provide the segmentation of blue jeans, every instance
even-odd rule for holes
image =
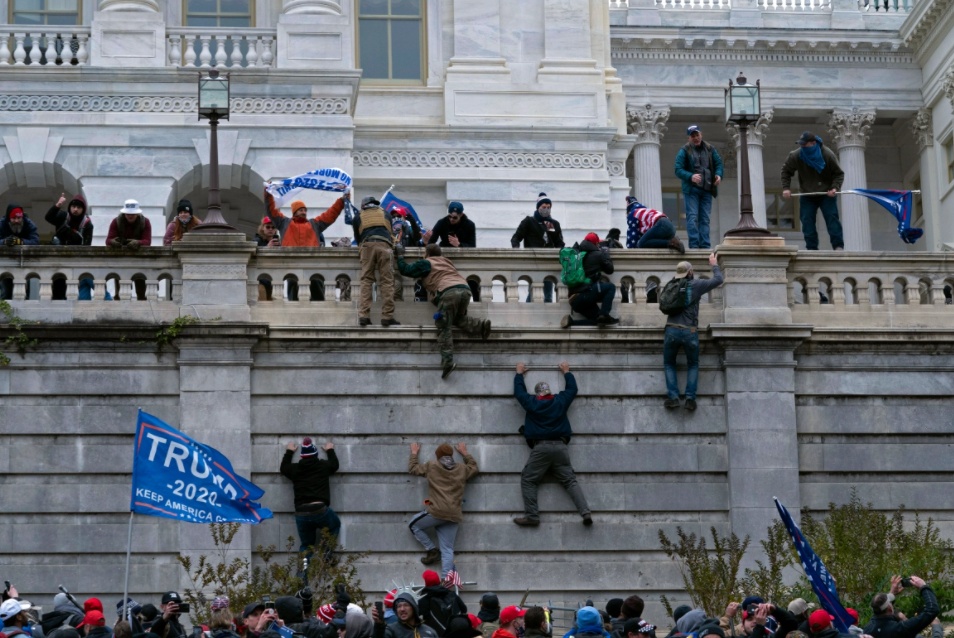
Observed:
[[[427,551],[435,549],[435,545],[426,531],[434,528],[441,554],[442,564],[441,577],[446,577],[447,573],[454,569],[454,546],[459,527],[459,523],[443,520],[432,516],[425,510],[416,515],[409,524],[410,529],[415,537]]]
[[[838,217],[837,198],[824,195],[820,196],[800,196],[800,219],[807,250],[818,250],[819,242],[818,234],[816,225],[817,211],[820,207],[829,235],[832,249],[844,247],[843,231]]]
[[[608,282],[595,282],[583,291],[573,296],[570,305],[572,310],[584,316],[588,322],[595,324],[599,315],[610,316],[616,289],[615,284]],[[579,325],[585,325],[583,321],[576,320],[572,323]]]
[[[659,219],[646,233],[641,236],[637,243],[637,248],[668,248],[669,242],[676,233],[675,228],[669,219]]]
[[[547,280],[543,281],[544,297],[544,303],[552,303],[553,299],[554,282]],[[528,286],[528,295],[526,299],[526,303],[532,302],[532,286]]]
[[[312,554],[311,548],[318,544],[318,537],[320,529],[327,529],[336,541],[341,527],[340,519],[331,507],[327,507],[323,513],[318,514],[296,515],[295,519],[300,541],[300,551],[310,558]],[[335,547],[326,547],[324,551],[327,557],[334,551]]]
[[[676,366],[676,357],[680,348],[684,350],[687,362],[687,380],[685,394],[686,399],[695,399],[698,385],[699,353],[700,349],[698,336],[697,332],[671,326],[666,326],[663,350],[664,360],[664,367],[668,399],[679,399]]]
[[[692,186],[688,194],[684,195],[689,248],[711,248],[710,241],[710,217],[712,202],[712,194]]]

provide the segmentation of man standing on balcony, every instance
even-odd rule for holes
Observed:
[[[781,177],[784,199],[791,199],[791,181],[794,174],[798,174],[800,192],[805,193],[826,193],[821,195],[801,195],[799,203],[799,214],[807,250],[819,250],[819,241],[816,223],[818,210],[820,207],[829,235],[833,250],[844,250],[844,241],[842,227],[839,220],[836,196],[841,189],[844,181],[844,174],[834,153],[823,145],[822,139],[809,131],[804,131],[797,142],[800,148],[793,151],[789,154],[782,168]]]
[[[432,229],[423,235],[425,244],[439,242],[440,247],[476,247],[476,233],[475,224],[464,213],[463,203],[456,201],[449,202],[447,216],[437,221]]]
[[[538,197],[534,214],[526,217],[522,220],[511,239],[512,248],[519,248],[522,241],[524,248],[563,248],[565,244],[560,223],[551,217],[552,202],[545,193],[541,192]],[[552,281],[544,280],[544,303],[552,303],[554,285]],[[532,287],[529,288],[527,302],[532,302]]]
[[[392,216],[380,207],[380,203],[374,196],[367,196],[362,201],[361,210],[355,215],[352,224],[355,239],[359,247],[359,257],[361,269],[360,280],[359,323],[362,327],[370,325],[370,312],[372,300],[372,286],[377,282],[382,302],[382,325],[386,327],[401,325],[394,317],[394,282],[392,266],[392,250],[394,242],[392,231]]]
[[[707,249],[711,248],[709,228],[712,200],[716,197],[723,173],[723,162],[717,150],[711,145],[703,140],[701,129],[696,125],[692,125],[687,128],[688,141],[678,152],[675,162],[675,174],[682,182],[689,247]]]

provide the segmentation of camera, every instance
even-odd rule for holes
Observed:
[[[901,583],[902,587],[910,587],[912,586],[912,582],[910,577],[906,577],[901,580]]]
[[[183,602],[178,604],[178,612],[176,613],[182,613],[186,614],[190,613],[190,604],[186,602]]]
[[[275,609],[275,603],[267,596],[266,595],[263,599],[263,604],[265,609]]]

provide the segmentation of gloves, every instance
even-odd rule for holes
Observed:
[[[6,238],[4,242],[7,246],[17,246],[23,244],[22,240],[16,236],[11,236]]]
[[[405,254],[406,250],[404,246],[400,244],[399,244],[394,247],[394,253],[396,256],[403,257]]]
[[[131,249],[138,249],[141,245],[139,240],[128,240],[126,246]]]
[[[122,241],[118,238],[114,238],[109,242],[109,246],[112,247],[116,248],[120,248],[123,246]]]

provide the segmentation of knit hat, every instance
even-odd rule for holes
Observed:
[[[303,621],[303,607],[302,600],[294,596],[280,596],[275,601],[275,609],[277,614],[286,624],[299,623]]]
[[[453,212],[457,212],[462,214],[464,210],[463,204],[458,201],[451,201],[448,205],[448,211],[449,213]]]
[[[230,602],[229,598],[226,596],[216,596],[212,601],[210,605],[211,611],[216,611],[224,609],[228,609]]]
[[[534,386],[534,391],[535,395],[540,396],[546,396],[551,394],[550,385],[546,382],[539,382]]]
[[[291,203],[291,209],[294,214],[298,209],[303,208],[307,208],[306,204],[301,200],[296,200]]]
[[[453,449],[448,443],[442,443],[436,450],[435,454],[438,459],[447,456],[453,456]]]
[[[320,620],[327,624],[331,622],[336,612],[336,608],[331,604],[326,604],[319,607],[316,613],[316,617]]]
[[[605,609],[607,613],[610,617],[614,619],[619,617],[621,608],[624,601],[620,598],[614,598],[609,600],[606,604]]]
[[[105,619],[102,611],[93,609],[86,612],[83,620],[77,627],[91,626],[95,627],[100,626],[105,626]]]
[[[622,633],[624,636],[630,633],[635,634],[648,634],[655,635],[655,626],[640,618],[629,618],[624,624]]]
[[[488,592],[481,597],[480,602],[480,607],[484,609],[489,609],[498,610],[500,609],[498,596],[494,593]]]
[[[392,589],[384,596],[383,601],[384,606],[388,608],[393,608],[394,599],[397,594],[397,589]]]
[[[471,620],[470,615],[459,615],[451,618],[447,624],[447,629],[443,634],[444,638],[476,638],[482,635],[482,632],[473,625]]]
[[[188,212],[191,216],[193,213],[193,207],[191,201],[185,199],[181,199],[177,206],[177,214],[180,212]]]
[[[607,234],[607,239],[613,239],[618,241],[620,239],[621,233],[620,229],[616,228],[611,228]]]
[[[686,132],[687,136],[691,136],[694,132],[698,132],[701,133],[701,128],[697,125],[691,125],[687,128]]]
[[[362,210],[368,208],[372,206],[379,206],[380,202],[373,196],[368,196],[362,199],[361,206]]]
[[[677,264],[675,278],[680,279],[687,277],[692,270],[692,264],[686,261],[682,261]],[[744,608],[748,608],[745,605]]]
[[[716,636],[719,638],[726,638],[724,630],[716,624],[709,625],[705,625],[698,630],[697,635],[701,638],[706,638],[709,636]]]
[[[439,575],[435,571],[431,570],[425,570],[422,575],[423,580],[425,586],[436,586],[440,584],[441,580]]]
[[[155,619],[159,614],[159,612],[155,605],[148,603],[143,605],[142,609],[140,613],[144,621],[151,621]],[[261,603],[258,604],[261,606]]]
[[[601,242],[597,234],[593,232],[589,232],[584,238],[584,241],[587,241],[597,245]]]
[[[94,597],[89,597],[84,603],[84,611],[88,612],[92,610],[103,612],[103,607],[102,603],[99,599]],[[168,601],[163,600],[163,604]]]
[[[760,604],[764,603],[763,597],[755,596],[747,596],[742,602],[741,607],[743,610],[747,610],[753,604]],[[677,273],[678,271],[678,264],[677,266]]]
[[[8,218],[12,219],[15,218],[20,218],[24,217],[24,212],[22,208],[17,206],[11,208],[8,212]]]
[[[526,614],[526,610],[516,606],[508,606],[501,611],[500,616],[500,625],[506,625],[511,623],[518,618],[522,617]]]
[[[687,613],[693,609],[688,605],[681,605],[673,610],[672,617],[675,623],[680,619]]]
[[[602,619],[598,610],[591,606],[584,606],[577,611],[576,618],[576,622],[579,632],[586,633],[602,633]]]
[[[120,209],[120,213],[125,214],[140,214],[143,212],[140,206],[138,201],[134,199],[128,199],[124,201],[124,206]]]
[[[536,204],[536,208],[539,209],[541,205],[546,204],[550,204],[552,207],[552,201],[547,197],[546,193],[540,192]]]
[[[638,201],[634,196],[626,196],[627,210],[627,214],[638,208],[645,208],[645,206]]]
[[[797,145],[803,146],[810,142],[817,142],[816,135],[810,131],[805,130],[801,135],[797,141]]]
[[[317,455],[317,448],[310,437],[303,437],[300,453],[301,457],[304,458],[313,456]]]
[[[831,625],[832,617],[828,612],[823,609],[818,609],[811,614],[808,621],[809,627],[812,633],[819,633]]]
[[[627,618],[637,618],[641,616],[644,610],[645,604],[642,598],[636,595],[632,595],[624,601],[621,607],[621,614]]]
[[[809,603],[802,598],[797,598],[789,603],[788,608],[789,612],[795,615],[800,615],[811,609],[815,608],[815,604]]]

